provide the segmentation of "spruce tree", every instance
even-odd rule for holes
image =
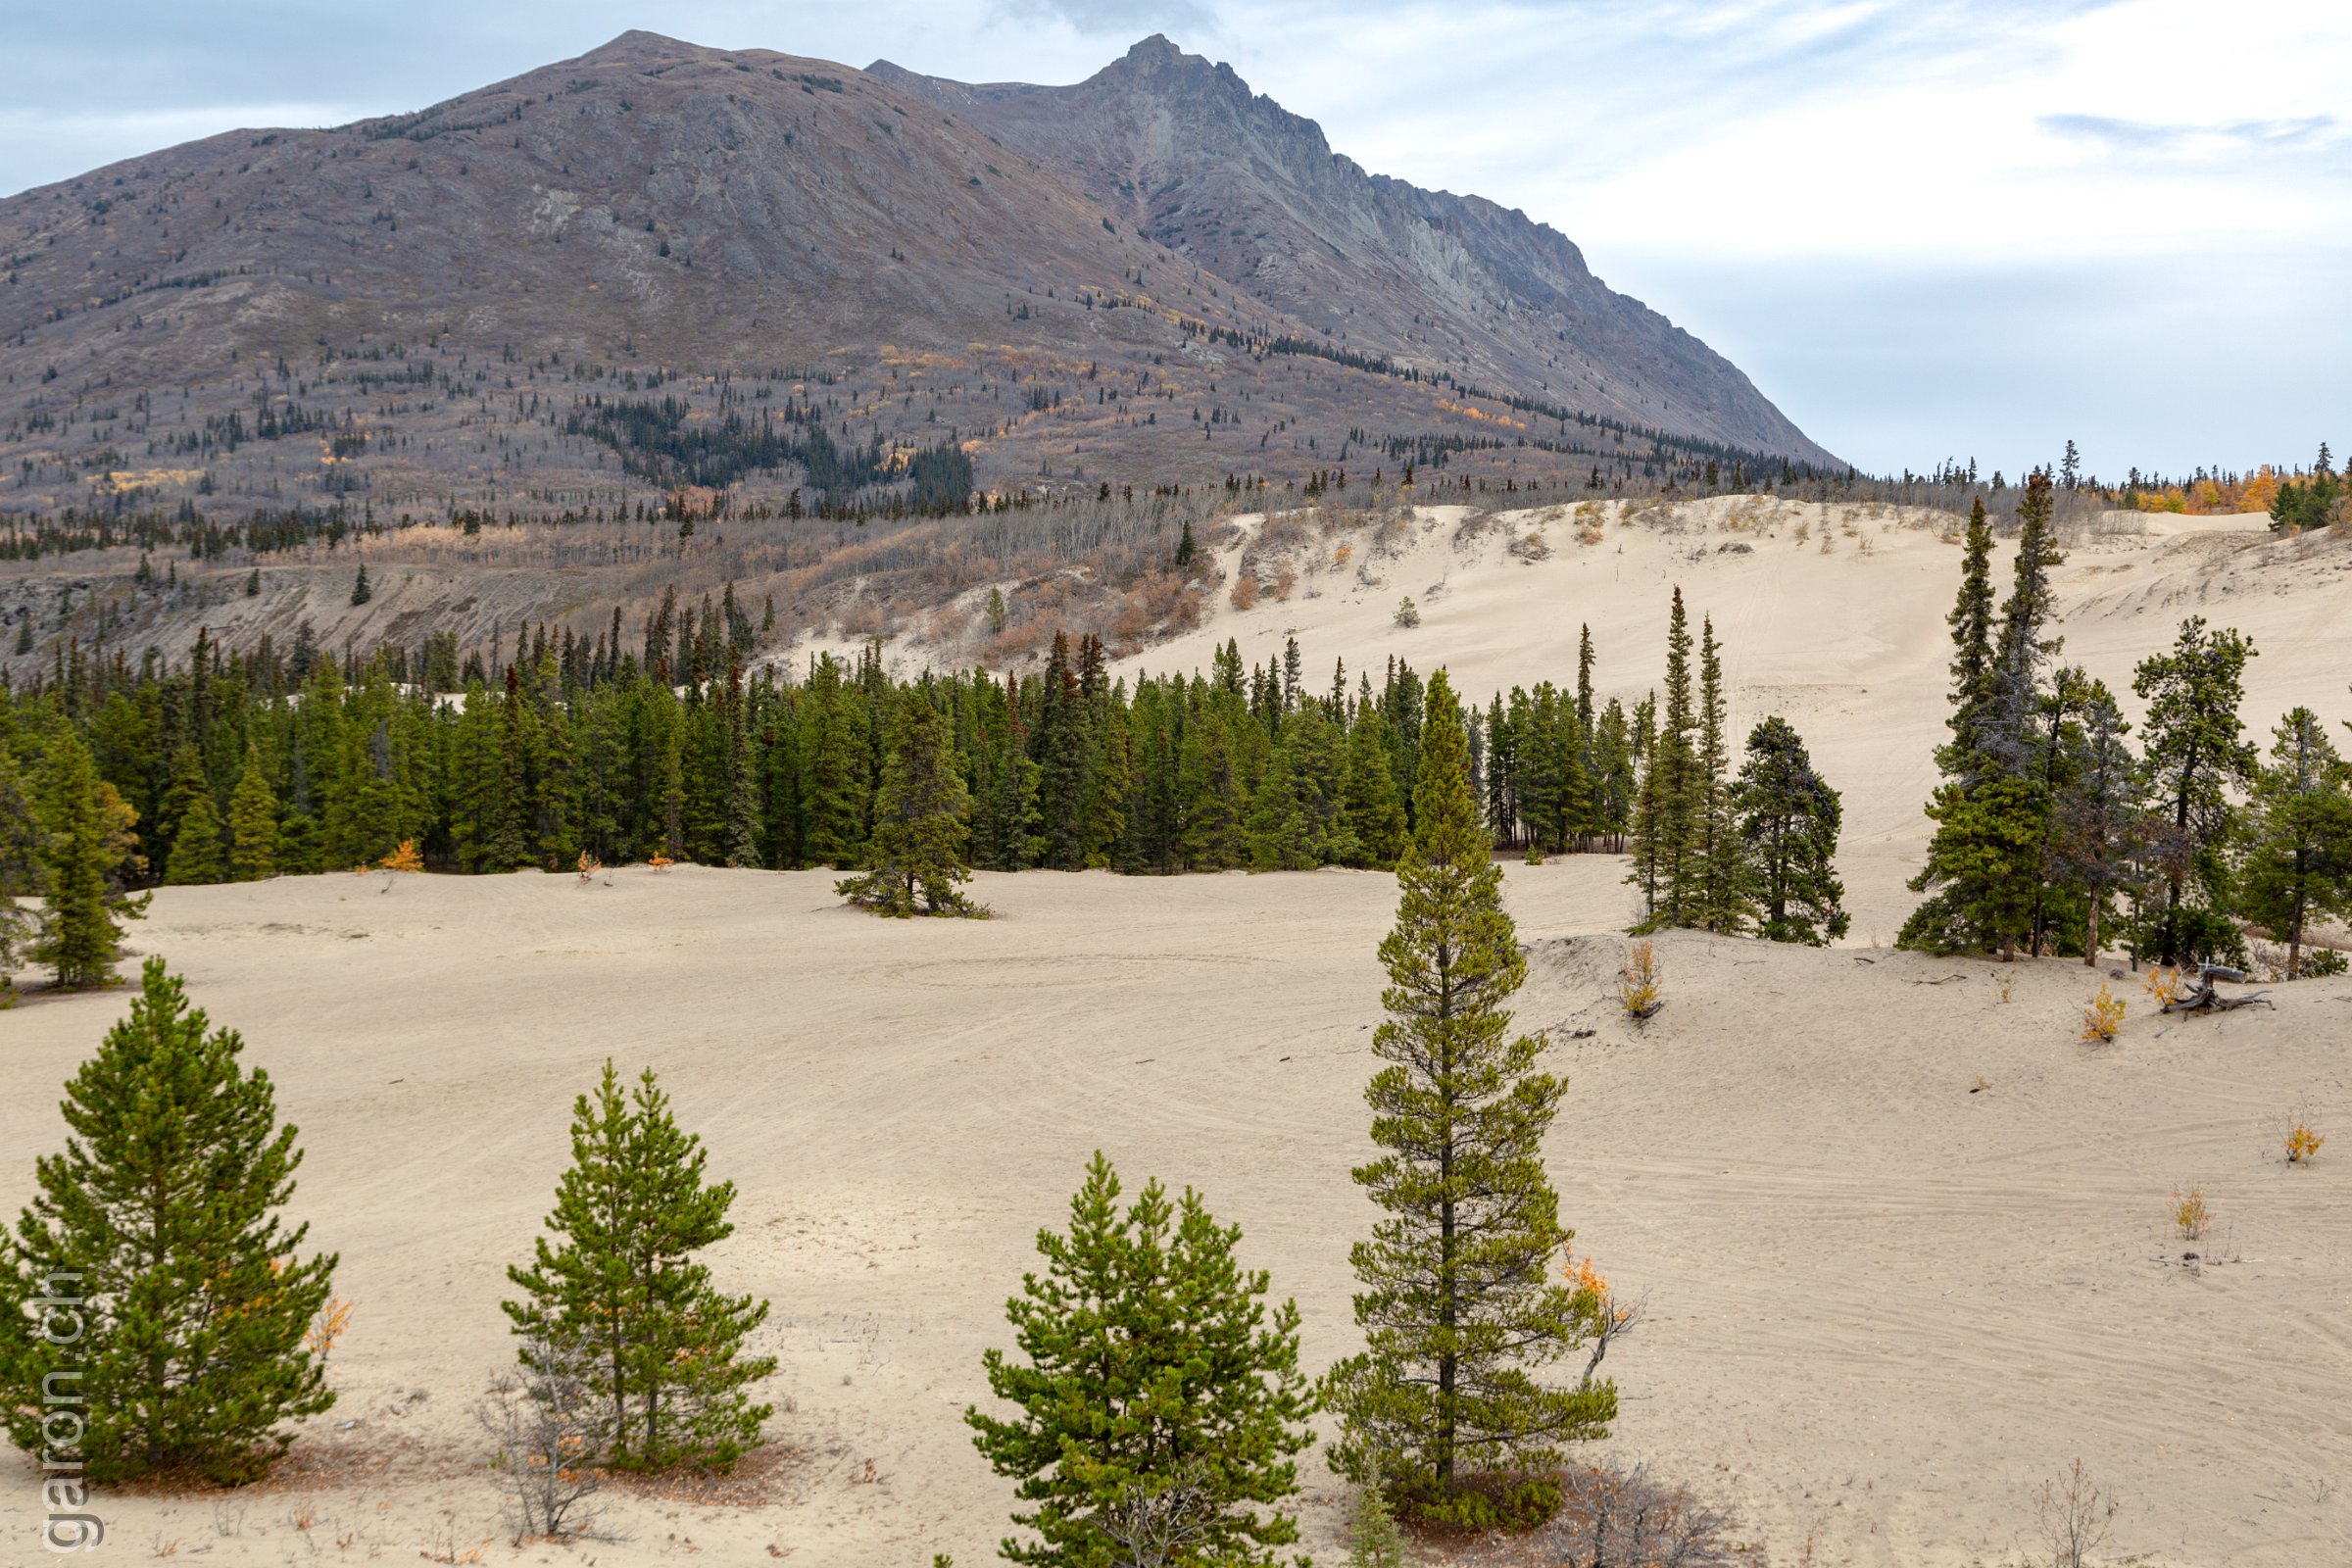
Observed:
[[[1743,836],[1730,767],[1727,708],[1719,648],[1709,617],[1702,618],[1699,745],[1699,796],[1695,924],[1718,934],[1739,934],[1757,917],[1746,854],[1749,841]]]
[[[34,961],[53,967],[60,988],[87,988],[111,983],[122,947],[121,919],[144,914],[147,899],[125,894],[119,877],[131,858],[136,815],[96,772],[87,747],[69,730],[52,743],[39,803],[44,853],[42,928],[30,951]]]
[[[1382,729],[1383,717],[1368,698],[1359,700],[1353,724],[1348,730],[1344,787],[1348,840],[1352,856],[1349,863],[1384,870],[1393,866],[1404,848],[1405,815],[1397,795]]]
[[[1950,618],[1954,643],[1951,741],[1937,756],[1946,780],[1933,795],[1925,813],[1936,824],[1925,864],[1907,885],[1927,896],[1904,924],[1897,946],[1930,951],[1996,951],[2006,957],[2031,938],[2043,892],[2042,875],[2055,799],[2034,766],[2034,724],[2041,704],[2040,668],[2059,645],[2043,635],[2051,601],[2050,571],[2060,560],[2050,533],[2054,503],[2049,473],[2035,470],[2018,507],[2021,529],[2010,597],[2003,604],[1997,636],[1989,636],[1989,535],[1973,516],[1960,595]]]
[[[163,858],[166,885],[187,885],[220,880],[220,849],[218,814],[213,808],[211,785],[196,745],[184,742],[174,752],[172,762],[172,781],[160,807],[161,825],[171,847]],[[184,856],[180,849],[182,839],[192,839]]]
[[[1636,866],[1629,881],[1642,890],[1644,906],[1636,931],[1695,925],[1700,900],[1700,838],[1705,801],[1690,665],[1691,643],[1680,587],[1674,588],[1670,612],[1664,702],[1654,741],[1650,744],[1634,824]]]
[[[1769,941],[1822,945],[1845,935],[1850,923],[1834,864],[1841,821],[1840,796],[1816,772],[1800,735],[1783,718],[1774,714],[1757,725],[1746,740],[1746,760],[1731,795],[1737,822],[1754,877],[1754,892],[1760,906],[1757,935]]]
[[[2102,926],[2118,894],[2131,891],[2143,811],[2140,772],[2127,739],[2130,727],[2104,684],[2093,679],[2083,691],[2075,757],[2055,809],[2051,860],[2053,874],[2081,893],[2083,903],[2083,962],[2094,968],[2098,962]]]
[[[897,698],[889,754],[884,763],[874,830],[866,846],[867,871],[835,884],[838,894],[852,902],[889,915],[980,913],[958,888],[971,874],[963,859],[970,808],[969,793],[956,767],[951,720],[920,686],[908,686]]]
[[[1431,681],[1421,744],[1413,838],[1398,867],[1398,920],[1379,951],[1390,979],[1373,1052],[1386,1063],[1366,1089],[1380,1156],[1352,1173],[1386,1214],[1351,1251],[1366,1351],[1335,1367],[1326,1386],[1347,1426],[1335,1462],[1359,1485],[1377,1470],[1427,1518],[1491,1523],[1494,1499],[1476,1489],[1482,1478],[1549,1464],[1564,1442],[1603,1435],[1616,1407],[1610,1383],[1553,1389],[1535,1378],[1597,1329],[1598,1302],[1570,1289],[1560,1274],[1570,1238],[1543,1165],[1542,1146],[1566,1085],[1539,1068],[1540,1038],[1512,1033],[1508,1004],[1526,971],[1471,792],[1463,718],[1443,671]],[[1505,1511],[1543,1510],[1541,1494],[1505,1498]]]
[[[350,603],[355,607],[367,604],[372,597],[373,591],[368,579],[366,564],[362,564],[358,571],[350,597]]]
[[[240,1066],[241,1038],[192,1006],[160,958],[144,965],[140,995],[69,1085],[62,1109],[71,1133],[64,1152],[36,1161],[37,1192],[0,1250],[0,1405],[12,1440],[29,1454],[42,1451],[46,1416],[71,1408],[85,1428],[79,1446],[93,1483],[177,1472],[231,1486],[259,1478],[293,1441],[280,1424],[328,1409],[334,1397],[305,1338],[327,1298],[335,1256],[297,1257],[308,1228],[280,1221],[302,1158],[293,1125],[278,1125],[270,1076]],[[54,1343],[42,1329],[65,1314],[84,1329],[74,1343]]]
[[[4,733],[0,733],[0,1008],[12,1004],[16,996],[11,972],[37,926],[34,913],[17,901],[37,894],[42,884],[41,841],[31,800]]]
[[[275,873],[277,839],[277,803],[255,744],[249,741],[241,773],[230,802],[228,872],[233,881],[253,881],[269,878]]]
[[[2298,706],[2278,724],[2269,761],[2254,771],[2239,874],[2240,911],[2288,947],[2286,974],[2290,980],[2300,972],[2303,946],[2313,921],[2352,917],[2352,776],[2312,710]]]
[[[2250,641],[2234,630],[2209,632],[2202,616],[2184,619],[2172,651],[2143,660],[2135,671],[2134,691],[2147,705],[2142,762],[2156,820],[2150,841],[2158,885],[2138,914],[2135,951],[2172,966],[2242,952],[2242,943],[2229,914],[2229,867],[2223,851],[2234,816],[2227,789],[2250,778],[2255,749],[2243,740],[2239,714],[2244,665],[2256,653]]]
[[[1239,1227],[1220,1228],[1189,1188],[1174,1205],[1154,1181],[1122,1213],[1116,1173],[1098,1151],[1071,1204],[1068,1234],[1041,1230],[1036,1243],[1047,1269],[1024,1276],[1023,1293],[1006,1303],[1019,1359],[993,1348],[983,1358],[992,1393],[1021,1411],[1008,1420],[966,1409],[977,1446],[1028,1506],[1011,1517],[1039,1539],[1002,1543],[1007,1561],[1063,1568],[1175,1560],[1225,1565],[1272,1565],[1278,1548],[1298,1541],[1297,1520],[1284,1506],[1298,1492],[1295,1456],[1311,1446],[1312,1395],[1298,1368],[1298,1311],[1289,1300],[1268,1313],[1269,1275],[1238,1264]],[[1145,1534],[1187,1541],[1181,1560],[1137,1553]]]
[[[546,1227],[558,1240],[538,1239],[533,1266],[507,1270],[524,1299],[501,1303],[524,1348],[519,1359],[534,1372],[553,1375],[560,1368],[535,1365],[529,1346],[544,1343],[579,1359],[610,1413],[614,1448],[601,1459],[628,1468],[659,1469],[688,1462],[723,1470],[761,1441],[760,1428],[773,1406],[753,1402],[746,1388],[773,1372],[774,1358],[746,1356],[743,1342],[767,1317],[768,1303],[719,1293],[696,1253],[734,1232],[725,1216],[736,1195],[732,1182],[705,1184],[706,1152],[697,1136],[680,1131],[651,1069],[625,1094],[610,1059],[595,1094],[577,1097],[571,1131],[573,1162],[562,1177]]]

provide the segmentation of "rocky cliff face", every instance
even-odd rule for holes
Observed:
[[[1264,304],[1358,350],[1582,410],[1729,444],[1830,463],[1731,363],[1637,301],[1611,291],[1593,276],[1571,240],[1514,209],[1372,174],[1331,149],[1318,124],[1250,90],[1229,66],[1213,65],[1155,34],[1091,78],[1072,87],[953,83],[877,62],[868,73],[940,104],[1065,176],[1146,235]]]

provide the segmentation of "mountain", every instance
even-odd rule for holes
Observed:
[[[302,533],[331,508],[374,516],[585,514],[699,483],[755,512],[806,487],[813,505],[902,493],[910,473],[944,494],[970,478],[983,487],[1187,484],[1414,462],[1524,484],[1662,471],[1703,460],[1834,462],[1704,344],[1593,278],[1573,243],[1514,211],[1372,175],[1331,152],[1319,128],[1157,36],[1076,87],[984,86],[630,32],[600,49],[417,112],[330,129],[233,131],[0,200],[0,515],[73,536],[61,515],[175,511],[181,534],[223,518],[253,548],[255,515],[291,516]]]
[[[1600,283],[1571,240],[1516,210],[1370,173],[1331,148],[1318,124],[1250,90],[1228,65],[1212,65],[1155,34],[1091,78],[1072,87],[957,83],[876,62],[866,74],[926,97],[1058,173],[1145,236],[1348,348],[1676,433],[1828,465],[1835,462],[1771,405],[1734,366],[1662,317]]]

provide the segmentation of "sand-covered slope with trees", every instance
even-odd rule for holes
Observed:
[[[1130,1178],[1195,1184],[1304,1316],[1303,1360],[1315,1370],[1353,1348],[1347,1248],[1374,1216],[1347,1171],[1370,1152],[1362,1096],[1396,882],[1375,872],[1126,879],[1100,873],[978,878],[993,922],[879,922],[837,906],[824,874],[679,869],[573,877],[330,877],[163,891],[133,944],[168,958],[217,1022],[239,1028],[309,1152],[296,1204],[358,1308],[328,1374],[341,1396],[266,1487],[230,1495],[104,1496],[115,1550],[224,1562],[456,1560],[883,1564],[990,1561],[1009,1504],[959,1419],[985,1394],[981,1350],[1010,1343],[1001,1310],[1098,1147]],[[1651,1316],[1609,1359],[1622,1398],[1614,1445],[1733,1504],[1760,1561],[1912,1568],[2018,1562],[2035,1485],[2078,1456],[2121,1497],[2115,1549],[2154,1563],[2305,1566],[2337,1559],[2352,1529],[2352,1373],[2341,1308],[2352,1284],[2351,1162],[2282,1163],[2274,1133],[2294,1102],[2352,1127],[2352,981],[2299,982],[2275,1012],[2157,1021],[2139,994],[2117,1046],[2076,1042],[2086,977],[2073,961],[2011,965],[1675,935],[1661,940],[1668,1005],[1640,1031],[1614,1016],[1622,898],[1607,860],[1508,866],[1506,900],[1531,954],[1520,1022],[1553,1031],[1544,1063],[1571,1083],[1545,1152],[1576,1245]],[[712,1251],[719,1284],[775,1301],[754,1348],[776,1353],[774,1445],[720,1500],[664,1489],[621,1502],[624,1542],[509,1549],[467,1404],[512,1350],[500,1309],[564,1165],[567,1108],[607,1058],[657,1068],[738,1198],[737,1234]],[[0,1206],[28,1195],[31,1152],[58,1145],[57,1090],[125,1004],[122,992],[30,1001],[0,1023],[11,1074],[0,1107]],[[1302,1518],[1318,1561],[1341,1559],[1339,1492],[1315,1464]],[[2197,1244],[2168,1233],[2169,1195],[2202,1182],[2219,1223]],[[28,1526],[33,1473],[12,1458],[0,1526]]]
[[[1709,614],[1724,644],[1732,730],[1740,737],[1768,713],[1788,717],[1844,800],[1842,858],[1856,943],[1891,942],[1915,900],[1901,885],[1918,867],[1929,825],[1921,809],[1936,782],[1934,749],[1946,738],[1950,611],[1961,565],[1961,517],[1939,509],[1830,505],[1741,496],[1699,501],[1597,502],[1520,509],[1436,505],[1376,511],[1308,509],[1240,516],[1214,552],[1218,574],[1198,627],[1119,661],[1120,674],[1204,671],[1229,638],[1250,665],[1280,657],[1289,638],[1300,645],[1307,691],[1328,691],[1335,661],[1344,661],[1350,693],[1365,672],[1377,691],[1392,657],[1426,672],[1444,665],[1467,702],[1544,680],[1574,683],[1580,627],[1593,632],[1596,695],[1633,704],[1660,686],[1670,593],[1680,585],[1693,620]],[[2061,534],[2066,561],[2053,572],[2061,659],[2105,681],[2136,719],[2132,672],[2193,613],[2247,633],[2259,652],[2245,673],[2247,735],[2264,747],[2280,713],[2304,704],[2328,721],[2352,717],[2352,543],[2326,531],[2281,539],[2263,518],[2116,513],[2079,522]],[[929,639],[913,629],[885,645],[885,660],[902,675],[986,657],[985,588],[972,588],[931,623],[970,634]],[[1015,638],[1032,612],[1025,595],[1055,603],[1069,590],[1053,576],[1003,584]],[[2014,490],[1987,500],[1994,522],[2010,524],[1992,562],[1995,582],[2006,593],[2014,547]],[[782,655],[792,664],[821,646],[848,657],[859,643],[837,623]],[[1409,597],[1419,624],[1397,625],[1397,606]],[[1631,895],[1603,919],[1631,919]]]

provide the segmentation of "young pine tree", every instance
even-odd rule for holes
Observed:
[[[1555,1270],[1571,1238],[1542,1163],[1542,1144],[1566,1086],[1538,1068],[1540,1039],[1512,1033],[1508,1001],[1524,979],[1524,965],[1469,784],[1466,731],[1444,672],[1432,678],[1421,743],[1414,835],[1396,870],[1400,893],[1396,924],[1379,950],[1391,982],[1373,1051],[1386,1063],[1365,1091],[1382,1155],[1352,1173],[1386,1214],[1350,1254],[1360,1288],[1353,1300],[1367,1349],[1333,1369],[1326,1387],[1347,1427],[1335,1462],[1360,1485],[1377,1470],[1426,1518],[1492,1523],[1494,1502],[1481,1483],[1551,1462],[1563,1442],[1604,1435],[1616,1408],[1613,1384],[1551,1388],[1535,1377],[1596,1330],[1596,1302],[1570,1290]],[[1541,1495],[1505,1498],[1506,1511],[1543,1510]]]
[[[41,930],[30,951],[33,961],[53,967],[60,988],[88,988],[111,983],[122,947],[121,919],[144,914],[148,900],[125,895],[117,878],[131,857],[136,814],[98,774],[88,751],[79,738],[68,730],[53,743],[38,805],[44,849],[44,911]]]
[[[302,1159],[293,1125],[278,1125],[269,1075],[240,1067],[241,1039],[191,1006],[159,958],[145,964],[140,995],[69,1085],[62,1109],[71,1133],[64,1152],[36,1162],[38,1191],[0,1249],[0,1408],[12,1439],[29,1454],[42,1451],[45,1416],[70,1407],[87,1424],[79,1445],[93,1483],[178,1472],[228,1486],[258,1479],[292,1442],[281,1423],[324,1411],[334,1402],[306,1336],[327,1297],[335,1256],[296,1257],[308,1226],[285,1227],[279,1216]],[[74,1343],[54,1344],[41,1327],[62,1312],[84,1328]],[[77,1298],[41,1315],[41,1302]]]
[[[963,858],[970,812],[969,793],[957,768],[951,720],[921,686],[908,686],[898,697],[889,751],[883,766],[874,830],[866,848],[867,871],[837,883],[835,891],[852,903],[894,916],[982,913],[958,888],[971,875]]]
[[[1746,760],[1731,793],[1738,826],[1754,878],[1754,892],[1760,906],[1757,935],[1769,941],[1822,945],[1844,935],[1850,923],[1834,864],[1841,819],[1841,798],[1815,770],[1801,737],[1784,718],[1774,714],[1757,725],[1746,741]]]
[[[1007,1561],[1059,1568],[1149,1562],[1272,1565],[1278,1548],[1298,1541],[1297,1521],[1283,1506],[1298,1491],[1295,1456],[1311,1446],[1312,1394],[1298,1368],[1298,1315],[1293,1302],[1267,1312],[1268,1274],[1242,1270],[1234,1255],[1240,1229],[1219,1227],[1190,1189],[1173,1205],[1155,1181],[1122,1213],[1118,1178],[1098,1151],[1071,1204],[1069,1233],[1040,1232],[1036,1242],[1047,1270],[1025,1276],[1022,1295],[1006,1303],[1020,1359],[992,1348],[983,1358],[992,1393],[1021,1410],[1012,1420],[965,1410],[977,1446],[1029,1509],[1011,1516],[1040,1539],[1003,1543]],[[1186,1542],[1181,1558],[1138,1554],[1144,1535]]]
[[[274,874],[277,844],[277,802],[255,745],[249,741],[241,773],[230,802],[228,872],[233,881],[265,880]]]
[[[774,1358],[744,1355],[744,1339],[767,1317],[768,1303],[720,1294],[695,1253],[732,1234],[733,1183],[705,1184],[702,1141],[679,1129],[650,1068],[626,1094],[609,1060],[596,1093],[576,1100],[571,1132],[573,1163],[561,1179],[547,1228],[558,1240],[538,1239],[533,1266],[507,1271],[525,1298],[502,1303],[525,1348],[520,1357],[532,1372],[551,1376],[561,1369],[534,1365],[528,1346],[544,1343],[584,1358],[599,1396],[610,1406],[614,1450],[603,1458],[629,1468],[659,1469],[688,1462],[724,1470],[761,1441],[760,1428],[773,1406],[754,1403],[745,1389],[774,1371]]]
[[[2296,978],[2309,926],[2316,920],[2352,917],[2352,776],[2310,709],[2297,707],[2276,728],[2269,761],[2254,771],[2239,875],[2241,912],[2288,946],[2287,978]]]

